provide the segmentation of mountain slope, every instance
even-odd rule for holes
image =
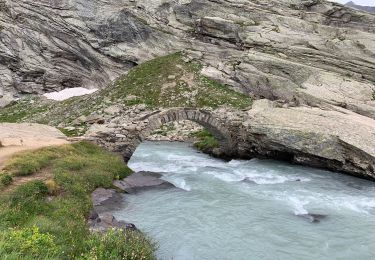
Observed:
[[[4,96],[3,101],[23,93],[42,93],[69,87],[106,87],[108,83],[134,66],[156,57],[186,49],[189,55],[204,64],[202,74],[226,84],[235,90],[246,93],[256,98],[265,98],[298,104],[340,106],[374,118],[373,97],[375,74],[375,16],[333,3],[320,0],[290,0],[276,1],[224,0],[136,1],[71,0],[55,1],[43,0],[37,5],[31,0],[10,1],[0,0],[0,16],[1,26],[0,39],[0,95]]]
[[[345,5],[359,10],[367,11],[365,12],[375,13],[375,7],[369,6],[364,6],[355,4],[352,0]]]

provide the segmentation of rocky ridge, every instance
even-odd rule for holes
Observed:
[[[365,12],[375,13],[375,7],[371,6],[367,6],[359,5],[355,4],[352,0],[345,5],[359,10],[367,11]]]

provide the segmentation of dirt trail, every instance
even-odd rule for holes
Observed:
[[[10,146],[8,147],[1,147],[0,150],[0,169],[2,168],[7,159],[11,158],[13,155],[19,152],[29,150],[40,148],[41,147],[36,146],[32,147],[33,146]]]
[[[36,173],[32,175],[26,176],[13,177],[13,181],[11,185],[3,187],[0,187],[0,197],[1,195],[2,194],[7,194],[10,192],[14,191],[17,187],[29,182],[34,181],[45,181],[51,179],[52,179],[52,173],[47,170],[43,170],[41,171]]]
[[[66,136],[57,129],[49,126],[37,124],[32,124],[24,123],[20,124],[4,123],[0,123],[0,169],[2,168],[6,160],[15,154],[22,151],[36,149],[48,146],[59,145],[69,143]]]
[[[23,151],[36,149],[44,147],[69,143],[66,136],[64,135],[57,129],[49,126],[36,124],[14,124],[2,123],[0,126],[0,170],[3,168],[7,160],[15,154]],[[30,176],[13,177],[13,183],[9,186],[1,188],[0,189],[1,194],[3,195],[13,190],[20,185],[36,180],[41,180],[43,181],[51,178],[51,173],[47,170],[43,170]]]

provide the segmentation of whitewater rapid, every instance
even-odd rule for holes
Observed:
[[[164,179],[172,183],[178,188],[169,190],[149,191],[140,194],[124,196],[125,208],[113,213],[117,218],[134,223],[159,244],[158,257],[162,259],[186,260],[203,259],[320,259],[354,259],[359,260],[375,259],[375,236],[373,230],[375,226],[375,187],[374,183],[336,173],[267,160],[232,161],[228,162],[212,158],[196,151],[184,143],[146,142],[139,147],[129,163],[130,167],[135,171],[148,171],[162,173]],[[327,215],[318,223],[312,223],[300,215],[315,214]]]

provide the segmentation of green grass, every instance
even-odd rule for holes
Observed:
[[[114,83],[113,86],[105,90],[112,101],[117,101],[126,105],[130,105],[138,103],[143,103],[151,107],[177,107],[181,106],[198,107],[209,107],[216,108],[222,105],[227,105],[232,107],[243,108],[247,107],[251,105],[251,98],[243,94],[238,93],[204,76],[199,73],[201,65],[197,63],[184,63],[181,53],[171,55],[155,59],[140,65]],[[138,97],[134,100],[126,101],[127,95],[132,95]],[[193,93],[195,94],[189,97]]]
[[[174,125],[169,123],[170,124],[164,124],[160,127],[161,128],[151,133],[151,135],[156,135],[154,134],[158,135],[167,136],[170,132],[175,130],[175,129]]]
[[[13,177],[11,175],[7,174],[1,174],[0,177],[0,186],[10,186],[8,185],[12,184],[13,180]]]
[[[124,164],[121,158],[105,151],[91,143],[81,142],[59,147],[45,148],[31,152],[26,152],[18,156],[8,163],[3,173],[11,176],[28,174],[31,176],[39,171],[48,171],[52,178],[46,182],[38,181],[32,181],[22,185],[6,193],[0,191],[0,259],[154,259],[155,245],[140,233],[129,231],[125,233],[111,231],[105,234],[91,234],[85,221],[92,207],[90,193],[98,187],[110,188],[114,179],[123,178],[131,174],[131,170]],[[29,169],[24,167],[29,164],[33,165]]]
[[[21,153],[13,158],[8,162],[4,168],[4,171],[13,176],[25,176],[33,174],[51,164],[53,160],[66,155],[64,153],[64,149],[56,147],[51,147],[49,148],[45,148],[37,152],[39,153],[27,152]]]
[[[197,138],[199,140],[193,144],[199,150],[204,152],[208,152],[212,151],[212,149],[220,147],[220,144],[218,140],[208,131],[204,129],[204,130],[199,131],[191,134],[192,136]]]
[[[248,96],[234,91],[223,85],[200,74],[201,64],[194,62],[184,62],[182,53],[176,53],[146,62],[136,67],[101,91],[88,96],[76,97],[60,102],[54,102],[31,96],[16,102],[0,110],[0,122],[31,122],[42,123],[60,127],[72,126],[75,119],[83,115],[87,116],[94,112],[101,113],[107,106],[118,104],[129,106],[140,104],[146,104],[149,108],[170,107],[195,107],[200,108],[205,107],[216,108],[223,105],[241,109],[249,107],[252,103],[252,99]],[[80,136],[87,130],[87,125],[79,125],[76,130],[70,131],[62,130],[70,136]]]
[[[50,107],[45,104],[40,104],[40,99],[34,96],[25,96],[22,100],[16,101],[7,106],[6,108],[0,109],[0,122],[7,122],[11,123],[20,122],[27,118],[31,117],[36,114],[36,115],[40,115],[46,113]],[[51,103],[50,101],[45,103]]]

